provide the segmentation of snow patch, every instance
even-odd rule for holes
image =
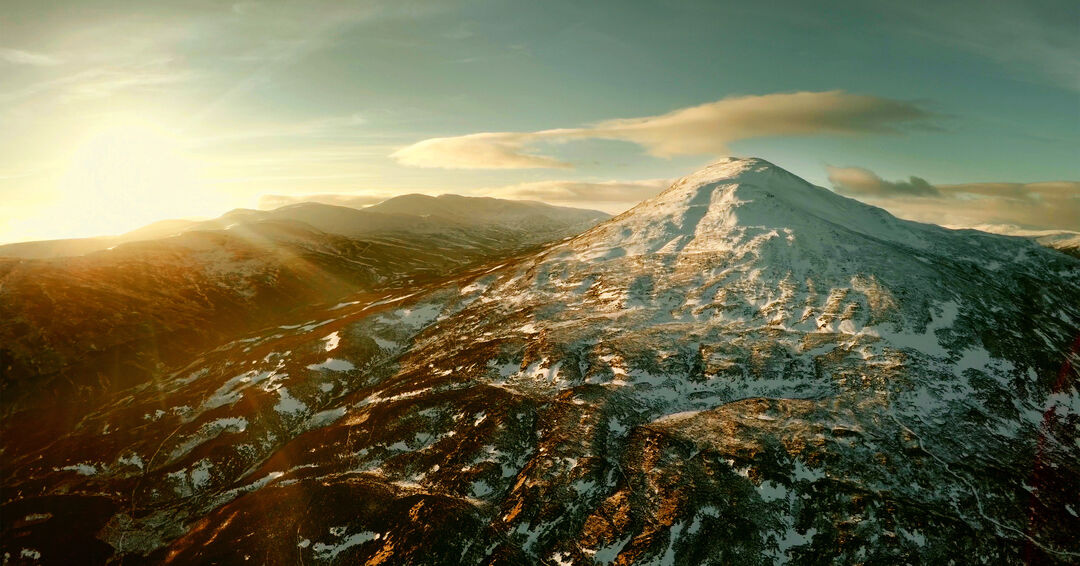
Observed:
[[[83,476],[95,476],[98,472],[96,465],[89,463],[78,463],[70,465],[64,466],[58,469],[64,471],[73,471]]]
[[[338,347],[340,342],[340,336],[338,330],[321,339],[326,343],[324,347],[327,352],[332,351]]]
[[[338,372],[344,372],[354,370],[355,366],[350,362],[345,360],[334,358],[329,358],[323,362],[316,364],[311,364],[305,367],[310,370],[320,371],[324,370]]]
[[[279,414],[291,416],[295,416],[307,412],[308,408],[306,404],[291,396],[287,388],[283,387],[277,390],[279,397],[279,401],[275,404],[274,408]]]
[[[377,533],[368,531],[363,531],[351,535],[333,544],[318,542],[313,545],[312,549],[315,554],[316,558],[330,562],[334,560],[338,555],[348,549],[370,541],[381,539],[381,533]],[[331,533],[339,537],[344,533],[344,527],[331,528]]]
[[[387,350],[394,350],[399,347],[399,343],[391,340],[387,340],[376,336],[371,336],[372,340],[382,349]]]
[[[190,474],[192,486],[197,490],[201,489],[209,485],[211,478],[210,471],[213,465],[208,459],[202,459],[194,466]]]

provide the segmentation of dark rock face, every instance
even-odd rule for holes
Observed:
[[[77,550],[92,561],[123,557],[127,563],[616,564],[1076,563],[1079,558],[1080,397],[1076,389],[1080,318],[1080,262],[1022,239],[956,232],[900,220],[811,186],[761,160],[726,161],[687,178],[656,199],[564,243],[398,291],[360,295],[340,305],[307,309],[294,322],[254,332],[197,355],[184,366],[118,394],[45,442],[26,442],[33,432],[19,419],[5,419],[3,549],[14,562],[36,552],[42,562],[62,563]]]

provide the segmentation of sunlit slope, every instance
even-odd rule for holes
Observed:
[[[0,259],[0,351],[6,368],[0,382],[5,396],[4,415],[41,403],[78,404],[102,391],[120,391],[187,361],[189,355],[237,334],[271,324],[289,312],[359,292],[388,291],[430,281],[479,263],[516,254],[547,242],[575,235],[605,217],[604,213],[549,206],[542,211],[542,226],[509,223],[491,217],[456,218],[400,213],[389,214],[316,204],[301,204],[270,211],[234,211],[216,220],[197,223],[162,222],[141,231],[141,237],[158,237],[126,243],[88,255],[47,260]],[[533,203],[508,203],[502,208],[534,210]],[[477,199],[478,208],[490,207],[492,199]]]
[[[32,259],[79,256],[132,242],[160,239],[195,231],[228,230],[240,226],[269,221],[304,223],[309,228],[340,236],[355,237],[392,233],[448,235],[478,227],[490,230],[501,228],[508,230],[508,236],[515,237],[523,230],[528,230],[533,241],[541,242],[582,231],[609,217],[606,213],[576,208],[551,206],[543,203],[446,194],[436,197],[421,195],[405,195],[389,199],[373,206],[357,208],[312,202],[303,202],[269,210],[236,209],[211,220],[162,220],[118,236],[37,241],[0,245],[0,257]]]
[[[5,549],[28,544],[50,560],[48,542],[63,532],[71,543],[51,555],[81,550],[138,561],[239,563],[271,555],[287,563],[532,564],[1018,563],[1075,563],[1077,558],[1080,397],[1077,393],[1080,261],[1027,240],[911,223],[810,185],[766,161],[726,160],[677,182],[670,190],[582,234],[513,260],[500,260],[442,281],[305,311],[293,320],[230,342],[93,413],[49,446],[14,444],[4,466],[5,515],[24,518],[4,530]]]

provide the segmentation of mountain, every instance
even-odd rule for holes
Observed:
[[[48,258],[83,255],[108,248],[118,243],[115,237],[95,237],[93,238],[79,238],[46,240],[22,242],[0,245],[0,257],[15,258]]]
[[[1080,258],[1080,233],[1067,231],[1049,231],[1051,232],[1035,236],[1028,236],[1034,238],[1036,242],[1047,247],[1057,250],[1075,257]]]
[[[1030,238],[1042,245],[1076,257],[1080,257],[1080,232],[1065,230],[1038,230],[1028,229],[1014,225],[980,225],[971,227],[982,231],[1006,235],[1019,236]]]
[[[311,307],[286,324],[254,332],[193,357],[185,367],[112,397],[48,443],[28,441],[30,423],[6,419],[3,485],[3,551],[39,553],[42,561],[111,559],[185,564],[257,561],[394,564],[474,564],[1075,563],[1079,557],[1080,398],[1076,386],[1080,361],[1080,261],[1027,240],[908,222],[808,183],[761,159],[731,159],[693,174],[637,207],[574,237],[522,255],[335,308]]]
[[[119,236],[25,242],[0,245],[0,258],[42,259],[85,255],[126,243],[161,239],[195,231],[226,230],[237,226],[269,221],[305,223],[310,228],[331,234],[352,237],[399,232],[415,235],[420,232],[452,236],[456,232],[467,232],[477,226],[508,229],[510,238],[527,229],[535,243],[583,231],[610,215],[599,211],[554,206],[532,201],[517,201],[484,197],[468,197],[448,194],[435,197],[420,195],[402,195],[363,209],[312,202],[301,202],[266,211],[247,209],[235,209],[215,219],[198,221],[186,220],[162,220]]]
[[[235,210],[213,221],[158,223],[139,232],[145,235],[171,234],[164,238],[116,244],[113,248],[83,256],[36,260],[0,259],[0,383],[6,415],[47,404],[52,422],[63,422],[58,413],[77,420],[86,401],[105,391],[118,392],[146,381],[197,353],[242,333],[270,325],[297,309],[336,301],[347,294],[390,292],[493,260],[507,257],[577,233],[607,216],[602,213],[553,207],[546,211],[543,226],[512,225],[483,218],[447,218],[406,214],[386,214],[318,204],[299,204],[272,211]],[[488,199],[481,199],[480,208],[491,205]]]
[[[552,217],[565,217],[574,213],[584,222],[595,224],[597,211],[584,210],[555,206],[540,202],[519,200],[510,200],[487,197],[464,197],[459,195],[445,194],[435,197],[418,194],[410,194],[393,198],[367,208],[368,211],[392,214],[406,214],[453,218],[461,220],[481,218],[487,222],[516,225],[523,221],[535,222],[540,224],[546,219]]]
[[[1037,241],[1041,244],[1063,252],[1076,257],[1080,258],[1080,234],[1076,233],[1070,233],[1066,235],[1058,235],[1039,238]]]
[[[163,238],[175,235],[194,225],[196,221],[180,220],[163,220],[137,229],[119,236],[111,236],[32,241],[0,245],[0,258],[46,259],[50,258],[79,256],[107,249],[123,243]]]

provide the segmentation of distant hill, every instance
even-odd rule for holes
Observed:
[[[538,241],[567,229],[575,232],[583,230],[611,216],[600,211],[554,206],[538,202],[452,195],[434,197],[412,194],[393,198],[364,209],[313,202],[304,202],[283,206],[272,210],[234,209],[217,218],[200,221],[174,219],[160,221],[118,236],[24,242],[0,245],[0,257],[35,259],[80,256],[128,243],[171,237],[190,231],[227,230],[240,225],[269,220],[300,222],[325,233],[353,237],[377,233],[405,232],[434,234],[448,230],[467,230],[475,226],[511,228],[534,231]]]

